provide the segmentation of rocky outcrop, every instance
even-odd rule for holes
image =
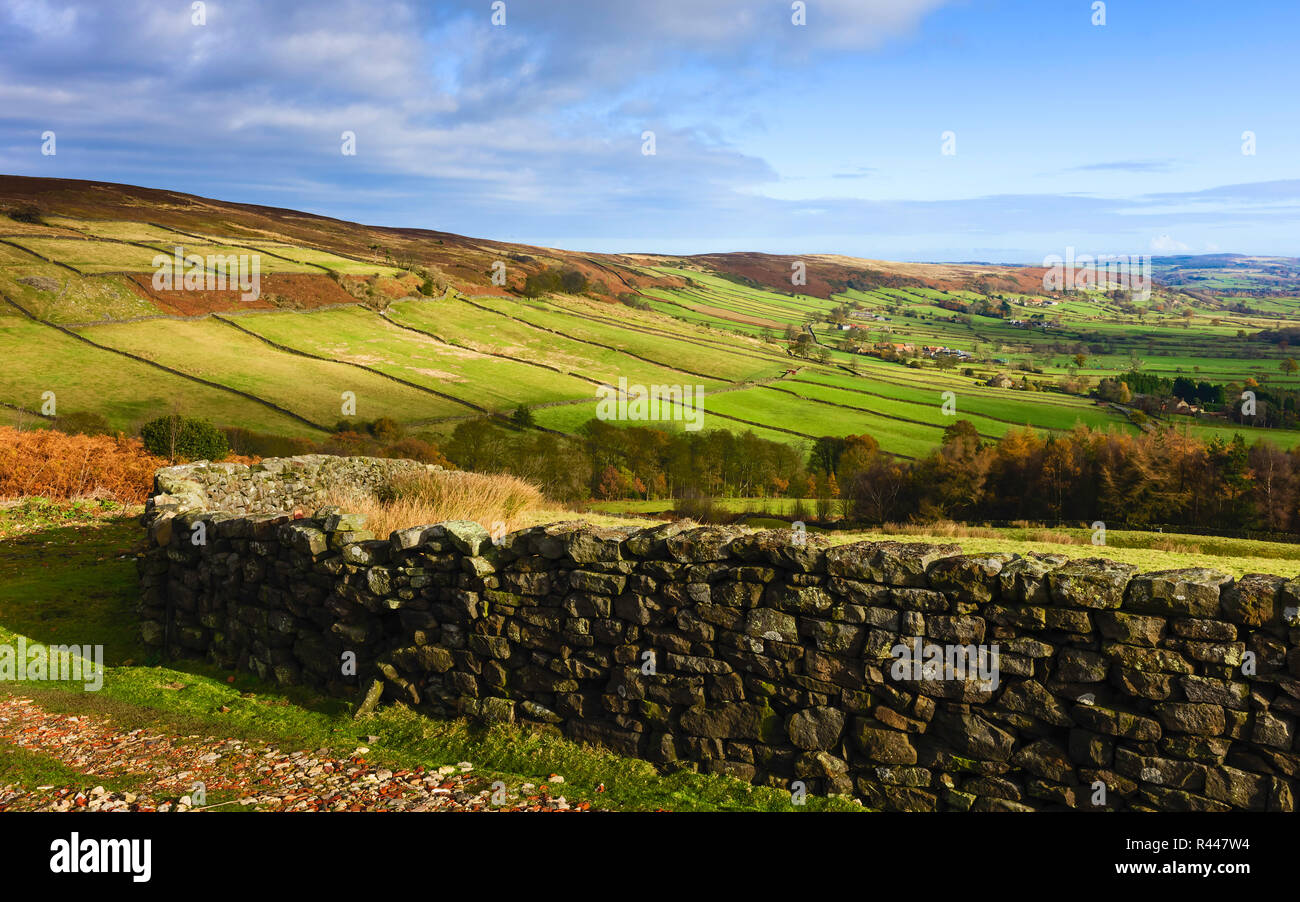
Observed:
[[[688,767],[796,790],[852,794],[869,806],[888,810],[1293,810],[1300,769],[1300,581],[1256,574],[1237,580],[1207,569],[1146,573],[1106,560],[1067,561],[1059,556],[965,555],[954,545],[886,542],[831,546],[822,537],[674,523],[634,531],[563,523],[492,537],[479,524],[455,521],[373,537],[352,515],[333,509],[249,514],[152,506],[150,551],[141,559],[141,629],[149,644],[363,701],[396,700],[436,715],[532,723],[667,766]],[[158,488],[180,498],[170,473],[162,471]],[[223,482],[220,498],[254,494]],[[277,495],[264,489],[255,501],[300,496],[296,489]]]

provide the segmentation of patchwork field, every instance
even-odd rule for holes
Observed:
[[[100,345],[124,351],[216,384],[261,398],[325,427],[343,418],[343,394],[350,391],[355,396],[357,417],[389,416],[401,422],[425,421],[467,411],[466,407],[433,394],[393,381],[340,355],[337,359],[317,359],[281,350],[215,317],[196,321],[162,320],[82,328],[78,332]]]
[[[13,416],[32,417],[44,391],[55,391],[61,409],[97,412],[122,429],[174,409],[228,425],[283,435],[320,435],[344,417],[343,394],[353,392],[359,419],[386,418],[443,435],[465,420],[527,408],[542,429],[573,434],[595,415],[599,385],[701,387],[705,427],[744,431],[804,449],[818,436],[871,435],[888,453],[915,460],[938,446],[946,426],[965,418],[988,440],[1021,426],[1056,435],[1083,425],[1126,432],[1168,424],[1195,436],[1265,438],[1284,449],[1300,444],[1300,429],[1256,427],[1208,414],[1190,418],[1157,411],[1147,418],[1091,395],[1099,380],[1127,372],[1218,383],[1238,392],[1250,379],[1263,392],[1300,390],[1300,369],[1288,370],[1288,343],[1260,341],[1257,332],[1300,327],[1300,298],[1234,288],[1223,295],[1160,286],[1145,306],[1100,293],[1063,295],[1033,290],[1040,271],[970,265],[893,264],[829,256],[807,258],[807,284],[789,286],[792,259],[740,254],[689,258],[588,255],[496,244],[441,233],[379,229],[206,201],[154,203],[146,190],[122,188],[120,199],[48,210],[40,223],[0,220],[0,352],[0,400]],[[260,255],[263,295],[246,303],[236,293],[153,289],[154,258],[178,248],[202,255]],[[577,291],[530,289],[527,280],[547,271],[572,273],[583,285]],[[16,198],[40,180],[7,179],[0,186]],[[510,260],[508,285],[492,283],[493,261]],[[946,361],[923,350],[929,346],[963,352]],[[681,417],[657,424],[670,432],[684,429]],[[878,350],[887,345],[908,349],[893,359]],[[984,384],[1001,373],[1012,388]]]
[[[16,420],[29,423],[44,404],[46,392],[53,392],[59,414],[100,412],[113,427],[133,433],[146,421],[177,410],[200,410],[215,422],[241,424],[248,428],[292,436],[319,435],[321,431],[285,410],[276,410],[271,404],[152,365],[85,342],[19,315],[10,308],[0,310],[0,342],[5,362],[0,368],[0,397]]]
[[[345,362],[406,381],[452,399],[439,412],[445,416],[487,410],[509,410],[519,404],[535,404],[559,398],[581,398],[590,394],[591,386],[583,380],[511,359],[495,357],[451,345],[424,334],[396,325],[376,312],[355,307],[304,314],[273,314],[233,318],[227,321],[282,346],[315,356]],[[396,408],[385,406],[362,417],[387,416],[406,421]],[[371,395],[374,404],[386,404],[383,390]]]

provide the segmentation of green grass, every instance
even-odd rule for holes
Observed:
[[[80,332],[98,343],[129,352],[271,402],[319,424],[331,425],[344,417],[342,395],[350,391],[356,395],[356,416],[366,419],[389,417],[404,423],[469,413],[467,407],[392,381],[380,375],[333,360],[310,359],[281,350],[214,318],[193,321],[169,320],[85,327]],[[236,317],[237,324],[255,326],[259,316]]]
[[[259,271],[262,275],[281,273],[323,274],[326,270],[322,266],[282,258],[271,253],[259,253],[257,249],[242,245],[209,244],[199,240],[188,239],[188,243],[181,244],[185,256],[198,255],[206,259],[213,256],[227,258],[233,258],[237,261],[240,256],[245,256],[251,259],[255,254],[258,258]],[[158,243],[159,252],[163,253],[170,258],[174,258],[175,244]],[[171,270],[170,261],[161,268]],[[150,266],[148,270],[153,271],[154,267]]]
[[[1078,373],[1093,380],[1130,370],[1134,355],[1142,359],[1144,371],[1171,378],[1180,375],[1227,384],[1252,375],[1273,385],[1295,387],[1300,379],[1280,375],[1277,364],[1286,351],[1237,339],[1236,332],[1286,324],[1261,322],[1203,305],[1187,325],[1180,316],[1153,314],[1142,323],[1099,295],[1075,295],[1047,308],[1023,304],[1030,296],[1012,294],[1013,315],[1024,319],[1039,313],[1058,326],[1048,330],[1016,328],[999,317],[975,315],[962,317],[931,302],[943,298],[970,302],[980,297],[973,292],[920,288],[887,288],[845,291],[828,302],[742,286],[716,276],[680,268],[659,267],[658,272],[691,278],[696,284],[685,289],[651,289],[655,308],[686,321],[757,333],[756,321],[801,327],[811,316],[818,339],[834,348],[846,335],[823,321],[832,303],[849,302],[889,316],[889,322],[855,320],[875,340],[958,347],[985,359],[958,364],[976,370],[974,379],[936,370],[928,360],[921,370],[832,350],[832,361],[858,369],[858,376],[812,367],[793,381],[827,387],[792,384],[785,386],[810,399],[867,408],[873,413],[937,426],[938,393],[949,390],[957,394],[958,416],[971,419],[985,436],[999,436],[1009,425],[1028,425],[1048,431],[1067,430],[1077,424],[1133,430],[1123,417],[1091,400],[1058,393],[992,390],[976,384],[1000,370],[1021,377],[1014,364],[1025,361],[1044,371],[1027,378],[1050,387],[1076,367],[1072,355],[1081,348],[1089,355]],[[1300,430],[1253,430],[1206,418],[1190,425],[1189,432],[1205,438],[1243,433],[1248,440],[1267,439],[1284,448],[1300,444]],[[934,432],[897,422],[877,422],[872,433],[887,448],[903,454],[918,443],[932,443]],[[806,431],[786,411],[773,407],[766,416],[748,417]],[[1280,305],[1280,313],[1296,317],[1300,312],[1295,305]],[[819,408],[809,407],[807,418],[821,419]]]
[[[321,435],[307,425],[246,398],[202,384],[79,341],[63,333],[20,316],[10,308],[0,307],[0,344],[6,364],[0,368],[0,401],[33,410],[40,410],[44,392],[54,391],[59,414],[87,411],[101,412],[113,427],[135,433],[143,423],[181,407],[188,415],[206,418],[218,425],[239,425],[256,430],[292,436]],[[12,411],[0,411],[5,422],[11,422]],[[182,364],[189,367],[196,361],[187,358]]]
[[[1044,429],[1068,430],[1080,422],[1096,427],[1121,424],[1122,420],[1111,411],[1088,399],[1061,394],[1034,395],[1032,405],[1016,392],[977,385],[976,381],[953,375],[948,382],[935,378],[932,371],[910,371],[900,366],[896,381],[885,381],[875,368],[858,376],[843,374],[811,374],[807,381],[842,389],[852,393],[868,393],[885,398],[885,411],[907,414],[907,404],[933,408],[940,407],[942,391],[955,392],[959,417],[969,414],[1021,425],[1029,425]],[[878,402],[869,396],[845,403],[857,403],[869,406]],[[800,376],[790,387],[802,392],[804,377]],[[902,402],[891,406],[889,401]]]
[[[15,785],[29,791],[41,786],[80,787],[102,786],[110,792],[128,792],[138,790],[148,779],[149,775],[144,773],[104,775],[98,774],[91,777],[63,763],[50,755],[24,748],[6,745],[0,740],[0,786]]]
[[[10,240],[51,260],[67,264],[82,273],[126,272],[150,272],[154,271],[153,259],[159,254],[170,253],[160,247],[155,249],[117,242],[67,238],[53,238],[23,237]]]
[[[752,430],[758,437],[804,447],[810,442],[810,437],[750,423],[739,417],[722,415],[719,411],[722,400],[740,392],[729,392],[722,394],[706,396],[703,405],[702,430],[725,429],[739,434]],[[536,422],[543,427],[566,432],[576,432],[583,424],[597,416],[597,402],[593,400],[580,404],[553,406],[539,409],[534,412]],[[653,421],[610,421],[613,425],[649,427],[669,432],[684,431],[686,420],[665,419]],[[796,426],[787,426],[783,428],[794,430]]]
[[[89,515],[34,513],[21,508],[0,510],[0,530],[12,530],[18,522],[37,527],[0,540],[0,627],[43,644],[104,645],[106,665],[141,662],[148,654],[140,644],[134,624],[135,573],[134,562],[142,531],[135,519],[124,516],[98,520]],[[65,524],[70,520],[78,525],[51,525],[41,528],[41,521],[54,524],[56,518]]]
[[[35,530],[43,530],[58,526],[92,522],[103,517],[120,516],[129,508],[115,501],[103,499],[96,500],[82,499],[71,501],[57,501],[37,496],[28,496],[12,501],[0,501],[0,539]]]
[[[38,257],[31,253],[13,245],[0,243],[0,266],[6,267],[19,264],[31,264],[39,261]]]
[[[370,309],[344,308],[304,314],[271,314],[238,318],[239,325],[280,344],[334,359],[358,363],[483,407],[508,411],[520,404],[534,404],[561,399],[594,397],[595,385],[573,376],[443,343],[436,339],[394,325]],[[438,318],[429,319],[397,313],[394,319],[437,334]],[[450,415],[473,412],[458,404],[457,409],[447,408]],[[406,311],[418,301],[395,305]]]
[[[918,423],[901,424],[876,414],[826,405],[814,405],[780,391],[759,387],[751,389],[707,397],[705,407],[706,411],[770,426],[778,426],[797,431],[807,436],[869,434],[876,438],[882,450],[908,457],[922,457],[941,440],[943,426]]]
[[[400,276],[405,274],[405,270],[381,264],[356,260],[323,251],[283,244],[257,242],[246,245],[253,250],[264,249],[270,253],[301,263],[323,268],[335,272],[352,275],[365,275]]]
[[[1190,435],[1204,441],[1209,441],[1216,438],[1230,442],[1238,433],[1249,443],[1268,442],[1283,449],[1291,449],[1300,443],[1300,431],[1285,429],[1273,429],[1203,421],[1187,417],[1169,417],[1168,421],[1181,432],[1185,428]]]
[[[193,240],[190,236],[143,222],[107,220],[83,220],[64,217],[45,217],[49,224],[66,228],[91,236],[119,241],[130,241],[164,245],[183,245]]]
[[[682,368],[719,381],[737,381],[769,377],[778,374],[781,360],[767,355],[759,343],[732,336],[723,336],[694,330],[652,313],[576,299],[564,301],[563,305],[548,303],[530,303],[493,298],[479,300],[483,305],[531,324],[555,330],[577,339],[609,345],[663,365]]]
[[[100,276],[92,279],[80,277],[61,268],[26,255],[25,261],[0,265],[0,291],[39,318],[60,323],[116,320],[161,314],[161,310],[141,295],[123,275]]]
[[[729,513],[746,514],[771,514],[777,516],[788,516],[801,504],[806,512],[812,510],[816,502],[811,499],[800,499],[781,497],[763,498],[723,498],[714,500],[714,506]],[[637,516],[649,516],[669,513],[680,503],[672,498],[647,500],[635,499],[589,502],[585,508],[591,512]]]
[[[655,268],[658,273],[692,279],[694,287],[668,292],[662,289],[650,290],[647,294],[677,303],[688,302],[693,306],[709,308],[717,314],[732,313],[736,319],[761,320],[760,328],[783,328],[787,324],[800,325],[810,316],[821,320],[839,301],[798,294],[789,294],[740,284],[711,273],[691,269],[664,266]]]
[[[434,301],[402,301],[389,306],[388,313],[394,321],[438,336],[461,347],[552,367],[587,380],[616,384],[621,376],[640,384],[675,384],[683,381],[685,373],[644,361],[617,350],[611,350],[561,336],[499,314],[489,313],[464,300],[450,299]],[[572,397],[593,396],[594,386],[589,383]],[[530,385],[537,383],[536,373],[524,377]],[[466,373],[466,378],[473,378],[475,373]],[[551,395],[551,400],[565,395]],[[720,384],[714,379],[709,385]]]

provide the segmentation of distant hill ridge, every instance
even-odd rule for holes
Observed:
[[[968,289],[991,281],[1006,290],[1034,291],[1040,283],[1041,269],[1006,265],[959,263],[901,263],[828,254],[787,255],[741,252],[687,256],[589,253],[578,250],[545,248],[471,237],[427,229],[366,225],[289,209],[211,199],[175,191],[95,181],[0,175],[0,210],[35,209],[43,221],[52,217],[149,223],[200,236],[249,241],[279,240],[367,260],[386,259],[433,268],[447,276],[447,281],[466,293],[503,294],[552,266],[583,272],[596,291],[611,296],[648,287],[683,287],[683,280],[646,273],[646,266],[670,262],[751,280],[765,287],[789,292],[793,263],[805,263],[807,284],[798,286],[799,293],[824,298],[848,288],[917,286],[941,289]],[[507,285],[492,282],[494,262],[507,264]],[[74,236],[67,229],[45,228],[39,234]],[[0,226],[1,235],[12,222]]]

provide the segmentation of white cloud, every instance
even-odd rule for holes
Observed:
[[[1177,252],[1185,252],[1190,249],[1188,245],[1172,238],[1168,234],[1163,234],[1151,240],[1150,249],[1154,252],[1166,253]]]
[[[810,0],[807,27],[792,26],[789,0],[565,0],[509,0],[508,26],[492,27],[488,0],[313,0],[209,0],[207,26],[192,26],[188,2],[0,0],[0,17],[19,26],[0,29],[0,161],[5,171],[122,181],[323,212],[382,224],[426,226],[494,238],[540,239],[580,247],[594,234],[610,249],[703,251],[715,247],[769,249],[788,242],[803,249],[916,258],[927,248],[974,248],[1015,241],[1005,256],[1030,262],[1069,244],[1123,254],[1147,243],[1158,253],[1189,250],[1171,231],[1200,246],[1206,229],[1247,225],[1300,223],[1300,179],[1124,198],[1019,194],[919,201],[855,199],[898,175],[886,162],[837,161],[799,197],[775,197],[766,187],[804,174],[774,171],[758,144],[736,145],[738,133],[785,128],[784,111],[762,102],[765,90],[799,71],[822,75],[818,67],[905,37],[932,11],[954,0]],[[42,158],[36,138],[46,126],[59,129],[60,155]],[[357,132],[358,156],[339,154],[340,132]],[[641,130],[656,131],[658,155],[640,155]],[[1091,168],[1152,170],[1152,163],[1130,160]],[[1239,232],[1222,231],[1222,244],[1240,248]],[[1269,229],[1276,242],[1295,232]],[[619,248],[610,235],[634,236]]]
[[[9,16],[15,24],[37,35],[58,35],[68,32],[75,26],[77,19],[77,11],[73,6],[57,7],[46,0],[14,0],[9,5]]]

